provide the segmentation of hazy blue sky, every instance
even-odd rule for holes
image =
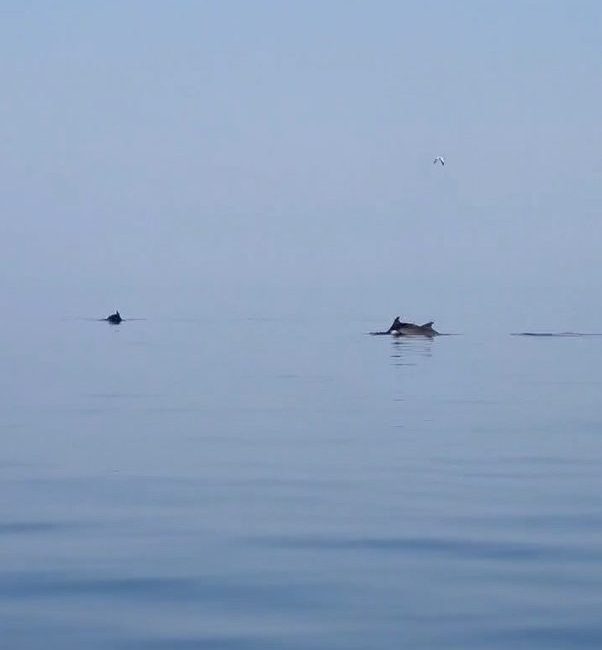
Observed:
[[[596,1],[451,2],[331,1],[28,2],[4,0],[0,5],[0,66],[2,85],[0,108],[0,289],[5,308],[23,314],[95,316],[119,307],[125,315],[197,316],[224,312],[244,316],[334,312],[357,317],[436,319],[450,330],[461,330],[468,319],[519,327],[533,325],[602,329],[600,252],[602,248],[602,4]],[[431,163],[439,153],[447,158],[445,169]]]

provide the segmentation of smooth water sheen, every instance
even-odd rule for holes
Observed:
[[[602,337],[518,337],[503,333],[400,340],[364,335],[382,322],[346,321],[330,331],[312,320],[134,320],[117,326],[92,321],[16,322],[6,325],[0,355],[4,370],[0,383],[0,549],[0,630],[3,648],[14,650],[146,649],[185,650],[389,650],[393,648],[475,650],[602,648],[602,368]]]

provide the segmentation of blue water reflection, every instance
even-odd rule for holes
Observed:
[[[193,648],[218,650],[411,648],[415,649],[600,648],[599,606],[602,557],[602,497],[599,338],[564,338],[544,347],[530,337],[463,336],[405,339],[363,336],[361,324],[351,323],[339,332],[326,332],[317,324],[256,320],[241,322],[139,321],[119,331],[91,322],[64,322],[2,353],[12,378],[2,382],[0,397],[1,458],[0,599],[2,638],[10,649]]]

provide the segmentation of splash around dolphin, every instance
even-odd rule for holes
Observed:
[[[440,334],[433,328],[434,320],[420,325],[414,323],[402,322],[399,316],[394,319],[394,321],[387,331],[372,332],[369,334],[376,335],[390,335],[398,337],[401,336],[421,336],[432,337]]]

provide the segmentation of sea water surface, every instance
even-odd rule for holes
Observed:
[[[13,650],[61,649],[262,650],[412,650],[600,649],[602,641],[602,337],[517,337],[504,333],[468,334],[425,340],[366,336],[384,323],[356,319],[329,328],[310,319],[175,319],[126,321],[118,326],[81,319],[58,322],[20,321],[6,325],[0,349],[0,629],[1,647]]]

